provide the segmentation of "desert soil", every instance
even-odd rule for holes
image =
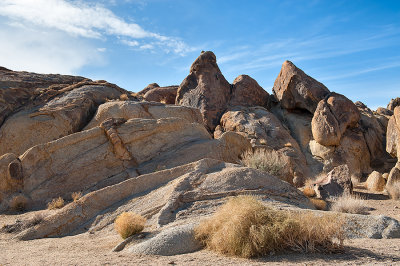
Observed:
[[[238,265],[260,265],[264,264],[281,265],[388,265],[400,265],[400,239],[361,239],[349,240],[345,242],[346,247],[344,252],[337,254],[277,254],[266,257],[251,260],[222,256],[206,250],[188,254],[172,256],[154,256],[134,255],[127,252],[127,248],[120,252],[111,252],[112,248],[122,240],[116,233],[100,231],[93,234],[86,233],[73,236],[25,241],[12,240],[13,234],[0,233],[0,265]],[[369,193],[361,189],[356,189],[356,193],[360,194],[367,199],[367,204],[371,209],[370,214],[377,215],[385,215],[400,220],[400,201],[390,200],[387,196],[380,193],[375,194]],[[17,219],[25,219],[35,214],[33,212],[19,215],[0,215],[0,226],[11,223]]]

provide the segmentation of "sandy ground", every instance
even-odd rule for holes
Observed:
[[[279,254],[252,260],[242,259],[222,256],[206,250],[188,254],[165,257],[161,256],[139,256],[128,253],[126,249],[120,252],[111,252],[112,248],[122,240],[114,232],[108,233],[101,231],[94,234],[85,233],[78,235],[59,238],[42,239],[29,241],[12,240],[13,234],[0,233],[0,265],[239,265],[260,265],[264,264],[281,265],[374,265],[400,265],[400,239],[363,239],[349,240],[345,242],[346,247],[344,252],[339,254]],[[359,189],[356,191],[367,199],[367,205],[372,208],[370,213],[376,215],[383,214],[400,220],[400,201],[394,201],[382,194],[371,194]],[[23,219],[33,216],[34,212],[20,215],[0,215],[0,226],[11,223],[17,219]]]

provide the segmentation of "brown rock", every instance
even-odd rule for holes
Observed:
[[[390,155],[394,157],[398,157],[400,148],[400,107],[396,107],[394,111],[394,115],[390,117],[387,128],[386,139],[386,150]]]
[[[387,108],[388,109],[392,111],[394,111],[395,107],[400,106],[400,97],[396,97],[398,98],[391,99],[391,100],[388,105]]]
[[[285,61],[282,66],[282,68],[273,86],[273,91],[283,108],[290,109],[294,109],[298,108],[307,110],[313,114],[320,100],[324,99],[327,94],[329,94],[329,90],[321,83],[307,75],[300,69],[296,67],[291,61]]]
[[[202,114],[204,123],[209,130],[213,131],[218,124],[221,117],[226,109],[227,103],[229,102],[231,91],[231,87],[222,74],[217,64],[215,55],[209,51],[207,52],[203,52],[194,62],[191,67],[189,75],[184,80],[179,87],[177,93],[176,104],[185,106],[189,106],[199,108]]]
[[[378,107],[376,111],[377,114],[389,116],[393,115],[393,110],[390,110],[386,108],[380,107]]]
[[[373,171],[368,177],[366,183],[367,189],[374,192],[378,192],[383,191],[384,187],[385,187],[386,181],[380,173],[376,171]]]
[[[338,197],[346,193],[351,193],[353,188],[350,175],[349,169],[346,164],[341,166],[335,167],[332,171],[328,173],[324,179],[320,180],[314,184],[314,189],[318,198],[327,199],[331,197]]]
[[[269,95],[254,79],[247,75],[240,75],[235,79],[233,83],[233,87],[231,99],[229,103],[230,106],[260,106],[267,107],[269,98]]]
[[[154,88],[148,91],[143,95],[143,99],[146,101],[161,102],[159,103],[170,104],[175,104],[176,97],[178,88],[178,86],[170,86],[166,87],[160,87]]]
[[[149,91],[155,88],[161,87],[156,83],[152,83],[148,85],[142,90],[137,93],[136,94],[137,97],[142,97]]]

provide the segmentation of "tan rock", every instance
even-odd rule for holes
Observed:
[[[267,107],[269,98],[269,94],[258,84],[256,80],[247,75],[240,75],[234,80],[233,84],[232,95],[229,104],[231,106],[260,106]]]
[[[388,105],[387,108],[388,109],[392,111],[394,111],[395,107],[400,106],[400,97],[396,97],[398,98],[391,99],[391,100]]]
[[[306,74],[300,69],[296,67],[291,61],[285,61],[278,76],[275,81],[273,88],[273,92],[281,104],[284,109],[304,109],[313,114],[318,104],[330,91],[321,83]]]
[[[387,128],[386,138],[386,150],[390,155],[394,157],[398,157],[399,152],[400,148],[400,107],[396,107],[394,111],[394,115],[390,117]]]
[[[231,87],[222,74],[217,64],[215,55],[212,52],[208,51],[202,53],[193,63],[190,69],[190,73],[184,80],[179,87],[177,93],[176,104],[179,105],[194,107],[200,109],[202,114],[204,123],[210,131],[214,131],[215,127],[219,124],[219,121],[225,110],[230,97]]]
[[[385,187],[386,181],[380,173],[376,171],[373,171],[368,177],[366,183],[367,189],[371,191],[378,192],[383,191],[384,187]]]
[[[389,116],[393,115],[393,110],[390,110],[386,108],[380,107],[378,107],[376,111],[377,114],[382,115]]]
[[[156,83],[152,83],[148,85],[147,85],[144,89],[136,93],[136,96],[140,98],[141,97],[142,97],[149,91],[155,88],[159,88],[160,86]]]
[[[202,117],[200,112],[198,109],[190,107],[182,106],[167,105],[159,103],[151,102],[120,101],[110,101],[112,102],[107,102],[99,106],[92,120],[84,129],[89,129],[98,126],[104,121],[110,118],[123,118],[127,120],[135,118],[154,119],[173,117],[179,117],[195,123],[202,123]]]
[[[318,182],[313,184],[315,192],[318,198],[327,199],[331,197],[339,197],[345,193],[350,194],[353,188],[350,175],[349,168],[345,164],[340,166],[336,167],[331,171],[327,174],[325,178],[318,180]]]

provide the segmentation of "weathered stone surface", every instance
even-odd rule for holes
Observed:
[[[308,199],[298,190],[289,184],[265,173],[257,170],[210,159],[204,159],[193,163],[129,179],[120,183],[86,194],[76,202],[69,204],[59,211],[45,218],[42,223],[26,230],[17,237],[24,240],[38,238],[64,235],[73,231],[81,225],[97,216],[96,222],[92,223],[92,231],[100,230],[107,226],[111,226],[117,215],[126,210],[133,210],[147,217],[148,230],[156,229],[194,222],[198,222],[201,218],[214,212],[217,207],[224,202],[226,197],[244,194],[258,195],[263,199],[272,203],[274,202],[280,206],[296,206],[304,208],[312,208]],[[117,209],[106,214],[101,213],[117,202],[122,205]]]
[[[394,111],[394,115],[390,117],[387,128],[386,141],[386,150],[390,155],[394,157],[398,157],[400,148],[400,107],[396,107]]]
[[[268,106],[269,94],[258,84],[256,80],[247,75],[240,75],[234,80],[233,84],[232,95],[229,104],[231,106],[261,106],[266,107]]]
[[[149,91],[155,88],[159,88],[160,86],[156,83],[152,83],[148,85],[142,90],[137,93],[136,92],[136,96],[140,98],[141,97],[142,97]]]
[[[339,145],[342,134],[343,135],[347,128],[355,128],[360,119],[360,114],[355,104],[344,96],[336,93],[331,93],[327,99],[321,100],[317,107],[312,122],[312,130],[314,139],[321,144],[325,146],[335,146]]]
[[[127,120],[135,118],[152,119],[156,119],[172,117],[177,117],[182,118],[194,123],[202,123],[202,117],[199,110],[191,107],[167,105],[161,103],[149,102],[120,101],[119,101],[110,101],[99,106],[93,118],[85,128],[88,129],[98,126],[104,121],[110,118],[123,118]]]
[[[17,191],[20,187],[21,185],[20,172],[18,172],[20,169],[17,163],[18,159],[16,155],[12,154],[5,154],[1,156],[0,157],[0,204],[6,193],[11,193]],[[12,164],[11,169],[11,176],[10,173],[10,164]]]
[[[225,134],[218,140],[213,140],[203,125],[189,122],[185,119],[178,118],[152,119],[131,119],[125,122],[121,119],[110,119],[102,123],[101,127],[97,127],[64,137],[55,141],[35,146],[28,150],[20,157],[23,173],[23,192],[32,200],[32,206],[41,206],[47,201],[57,197],[70,198],[72,192],[81,191],[91,191],[120,182],[141,173],[148,173],[157,170],[170,168],[207,157],[236,162],[241,154],[251,146],[245,138],[235,133]]]
[[[329,90],[321,83],[307,75],[300,69],[296,67],[291,61],[285,61],[282,66],[281,70],[273,86],[273,91],[283,108],[290,109],[294,109],[298,108],[307,110],[313,114],[320,100],[324,99],[327,94],[329,94]]]
[[[400,238],[400,223],[396,220],[392,218],[385,216],[381,215],[377,216],[371,215],[349,214],[344,214],[345,222],[344,227],[346,236],[351,239],[358,238],[366,238],[379,239]]]
[[[169,86],[167,87],[157,87],[147,91],[143,96],[143,100],[151,102],[150,101],[163,103],[168,104],[175,104],[176,96],[177,94],[178,86]]]
[[[386,182],[382,175],[378,172],[377,171],[373,171],[368,177],[366,182],[366,186],[368,190],[376,192],[384,191],[383,190],[385,186]]]
[[[39,74],[28,72],[22,72],[12,71],[1,67],[0,72],[0,126],[8,116],[24,105],[30,103],[37,101],[41,94],[42,98],[45,94],[48,97],[58,93],[59,90],[69,85],[83,81],[86,78],[75,76],[47,74]]]
[[[330,172],[324,178],[313,184],[316,194],[318,198],[327,199],[331,197],[338,197],[345,193],[352,193],[352,183],[350,174],[349,169],[347,165],[342,165],[337,167],[336,167]]]
[[[215,55],[212,52],[208,51],[202,53],[193,63],[190,69],[190,73],[179,86],[177,93],[176,104],[178,105],[189,106],[199,108],[202,114],[204,123],[210,131],[214,131],[215,127],[218,125],[220,118],[223,114],[229,101],[231,92],[231,85],[226,80],[222,74],[217,64]]]
[[[386,108],[380,107],[378,107],[376,111],[377,114],[382,115],[390,116],[393,115],[393,110],[390,110]]]
[[[306,161],[296,140],[291,137],[290,133],[272,113],[261,107],[241,107],[237,106],[229,109],[221,118],[221,124],[215,132],[214,137],[218,137],[221,132],[227,132],[231,131],[239,133],[249,139],[254,148],[263,148],[275,150],[282,154],[283,160],[287,161],[288,165],[289,175],[286,181],[301,186],[304,181],[304,177],[308,174],[306,165]]]
[[[389,173],[387,180],[386,187],[391,187],[396,183],[400,183],[400,162],[396,162],[398,163],[393,167]]]
[[[396,97],[398,98],[391,99],[391,100],[388,105],[387,108],[388,109],[392,111],[394,111],[394,109],[398,106],[400,106],[400,97]]]
[[[0,129],[0,154],[8,153],[21,154],[29,148],[35,145],[45,143],[79,131],[89,122],[97,107],[108,99],[117,99],[126,91],[105,82],[100,82],[96,83],[90,82],[88,83],[98,85],[86,85],[68,90],[44,104],[37,107],[30,108],[18,112],[8,118]]]

